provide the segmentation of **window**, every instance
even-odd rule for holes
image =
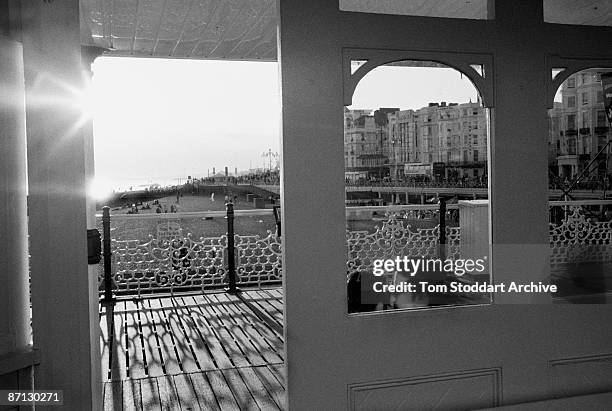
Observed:
[[[591,121],[590,113],[589,111],[585,111],[583,112],[582,113],[582,128],[589,128],[590,126],[590,119]]]
[[[598,104],[603,103],[603,91],[599,90],[598,89],[596,96],[596,103]]]
[[[474,162],[478,162],[479,160],[479,151],[477,150],[473,150],[473,160]]]
[[[415,93],[416,74],[419,70],[442,76],[448,71],[450,81],[463,81],[455,69],[424,66],[419,61],[389,88],[379,79],[387,73],[402,71],[402,65],[395,65],[387,72],[384,65],[373,70],[378,72],[376,76],[365,75],[355,89],[349,111],[367,107],[399,107],[399,113],[393,120],[390,113],[385,115],[390,122],[379,122],[382,132],[367,137],[376,147],[376,153],[371,150],[364,154],[370,164],[357,167],[345,164],[345,176],[357,172],[367,174],[361,192],[354,187],[345,192],[346,206],[348,304],[348,313],[418,308],[433,306],[490,303],[490,294],[470,293],[468,297],[451,292],[436,296],[432,290],[416,293],[403,289],[390,294],[377,292],[373,284],[416,284],[421,280],[431,284],[443,279],[452,280],[456,274],[433,266],[449,259],[456,261],[469,259],[487,261],[488,236],[476,235],[487,223],[489,203],[481,201],[462,204],[448,202],[447,212],[440,215],[440,202],[444,202],[442,194],[422,205],[419,186],[436,188],[475,184],[467,189],[478,189],[478,196],[487,198],[480,181],[471,181],[476,167],[477,174],[483,175],[482,162],[486,161],[488,155],[475,152],[479,167],[468,166],[472,160],[471,133],[461,134],[459,121],[450,122],[447,118],[456,118],[462,111],[428,103],[441,100],[431,90]],[[481,101],[478,95],[465,94],[457,102],[465,105],[467,117],[466,127],[486,124],[488,112],[468,101]],[[385,268],[398,259],[431,261],[432,267],[417,275],[415,283],[409,271],[402,268]],[[392,143],[393,122],[412,109],[413,122],[407,124],[406,144],[399,140]],[[479,226],[466,218],[462,223],[463,207],[478,207],[482,215]],[[469,281],[488,282],[490,277],[489,265],[485,263],[484,271],[474,272]],[[373,187],[383,184],[397,189],[377,194]],[[376,246],[392,230],[398,233],[382,247]],[[440,236],[439,227],[443,220],[447,226],[446,236]],[[380,90],[377,97],[360,91],[363,83],[363,90]],[[412,96],[392,104],[388,102],[403,94]],[[411,160],[413,164],[399,163],[399,158]],[[419,185],[412,190],[412,184],[405,185],[406,179]],[[418,240],[412,233],[418,228]],[[469,233],[462,237],[459,230]],[[403,173],[402,182],[396,181]],[[405,85],[407,91],[398,90]],[[415,94],[419,100],[414,102]]]
[[[589,75],[586,73],[582,73],[581,76],[583,86],[584,84],[588,84]]]
[[[549,213],[551,258],[550,263],[550,281],[557,286],[558,292],[553,297],[553,302],[587,303],[592,295],[605,295],[611,291],[610,285],[600,281],[599,273],[607,272],[603,254],[611,249],[600,240],[610,230],[606,225],[609,217],[602,217],[608,208],[601,201],[607,189],[604,184],[605,168],[612,158],[604,152],[598,162],[604,166],[603,170],[597,166],[597,162],[590,163],[599,144],[601,148],[599,136],[606,136],[606,129],[600,128],[606,121],[604,110],[591,110],[585,106],[598,101],[601,108],[601,85],[595,82],[596,74],[610,69],[588,69],[572,75],[565,85],[558,90],[553,108],[549,112],[549,145],[557,148],[548,159],[549,188],[560,192],[550,196]],[[578,79],[582,88],[577,95],[570,79]],[[566,109],[577,104],[581,106],[579,111]],[[561,127],[557,125],[555,118],[561,118]],[[576,196],[578,190],[586,194]]]
[[[576,78],[574,77],[569,77],[567,81],[567,87],[570,88],[575,88],[576,86]]]
[[[597,127],[606,127],[607,125],[607,121],[605,111],[601,110],[598,110],[597,113]]]

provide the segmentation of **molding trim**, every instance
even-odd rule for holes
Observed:
[[[350,410],[355,410],[358,405],[356,402],[356,395],[361,392],[373,390],[385,389],[406,386],[405,387],[442,382],[467,380],[480,377],[490,377],[492,381],[491,403],[487,404],[483,404],[479,407],[496,407],[502,404],[503,391],[502,386],[502,367],[461,371],[457,372],[437,374],[425,376],[416,376],[404,378],[384,380],[377,380],[360,383],[348,384],[348,401]]]
[[[612,57],[606,58],[600,58],[573,56],[573,57],[553,55],[546,55],[546,76],[547,108],[552,109],[554,106],[554,99],[557,91],[563,82],[572,75],[582,70],[594,68],[612,68]],[[552,80],[551,75],[552,70],[558,68],[565,69],[559,73]]]
[[[493,85],[494,79],[493,57],[491,54],[412,50],[361,49],[355,48],[344,48],[342,52],[343,87],[343,97],[344,105],[351,105],[354,92],[360,80],[368,73],[377,67],[385,64],[407,60],[430,61],[448,66],[459,71],[468,77],[481,95],[484,107],[494,107],[494,89]],[[366,61],[355,72],[351,74],[351,64],[353,60]],[[482,76],[472,65],[480,65],[483,70]]]

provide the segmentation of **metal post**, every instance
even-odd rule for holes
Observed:
[[[235,257],[234,234],[234,206],[232,202],[228,201],[226,205],[227,209],[227,223],[228,229],[227,236],[228,240],[227,245],[227,253],[228,259],[227,263],[228,269],[228,286],[225,291],[231,294],[237,294],[240,290],[236,286],[236,276]]]
[[[439,249],[440,259],[445,260],[446,256],[446,197],[439,197]]]
[[[110,221],[110,207],[106,206],[103,209],[102,225],[103,223],[103,255],[104,277],[104,297],[102,302],[106,306],[110,305],[114,306],[115,302],[115,298],[113,298],[112,288],[111,255],[112,255],[111,248]]]

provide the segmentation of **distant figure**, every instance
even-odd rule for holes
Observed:
[[[156,213],[162,213],[162,209],[161,205],[158,204],[158,205],[156,209]]]
[[[238,196],[236,195],[234,195],[234,203],[237,203]]]
[[[170,212],[172,213],[176,213],[176,208],[174,204],[172,204],[170,208]]]
[[[214,199],[215,194],[213,191],[211,194],[210,201],[213,202],[215,201],[215,197]]]
[[[224,200],[224,201],[226,205],[229,201],[229,196],[227,195],[225,195]]]

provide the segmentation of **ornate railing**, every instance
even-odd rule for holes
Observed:
[[[282,275],[280,238],[271,230],[260,229],[248,235],[234,234],[234,251],[229,253],[226,222],[218,223],[229,216],[224,212],[197,212],[192,213],[126,215],[116,215],[112,216],[110,247],[112,255],[109,273],[114,296],[148,294],[158,292],[196,291],[227,286],[229,282],[228,259],[233,257],[235,264],[236,285],[251,285],[280,284]],[[261,210],[235,211],[238,217],[265,218],[274,227],[273,210]],[[99,273],[100,291],[105,287],[104,266],[101,262]],[[202,221],[209,221],[212,227],[202,227]],[[217,231],[219,235],[199,235],[212,232]]]
[[[550,223],[550,264],[552,273],[565,271],[570,264],[594,263],[612,263],[612,222],[609,214],[602,212],[601,207],[611,205],[612,201],[608,200],[551,202],[551,207],[557,208],[555,215],[560,211],[562,215]],[[599,210],[592,211],[588,209],[594,207]]]
[[[376,226],[374,233],[365,230],[355,231],[348,230],[346,235],[348,251],[347,268],[348,276],[362,272],[372,271],[375,259],[394,259],[398,256],[406,256],[412,258],[429,258],[440,257],[440,224],[427,228],[415,228],[407,221],[410,217],[414,217],[414,212],[435,212],[434,216],[438,220],[437,205],[424,206],[374,207],[354,207],[355,210],[386,210],[380,226]],[[446,242],[444,251],[447,258],[456,259],[461,258],[460,241],[460,227],[445,226]],[[449,205],[449,209],[458,209],[457,205]]]
[[[226,212],[130,215],[113,215],[112,220],[110,245],[112,253],[110,272],[113,292],[116,296],[149,294],[159,292],[199,291],[228,286],[228,236],[225,224]],[[445,236],[440,235],[438,205],[417,205],[382,207],[347,207],[347,218],[352,221],[367,221],[370,229],[350,229],[346,231],[347,251],[347,274],[372,270],[374,259],[392,259],[398,256],[430,258],[444,256],[451,259],[461,258],[462,249],[460,221],[458,221],[457,204],[449,204],[445,216]],[[551,271],[558,272],[567,269],[568,264],[591,262],[612,262],[612,221],[602,221],[604,214],[595,215],[589,208],[612,205],[612,201],[551,202],[551,207],[563,212],[550,222],[550,241]],[[276,284],[282,282],[282,242],[274,228],[273,209],[261,210],[237,210],[236,218],[252,218],[257,230],[249,230],[246,225],[238,225],[233,235],[236,282],[238,286]],[[216,231],[201,227],[203,220],[217,226]],[[100,290],[104,289],[104,277],[101,263],[100,278]],[[440,237],[445,237],[445,247],[440,247]]]

